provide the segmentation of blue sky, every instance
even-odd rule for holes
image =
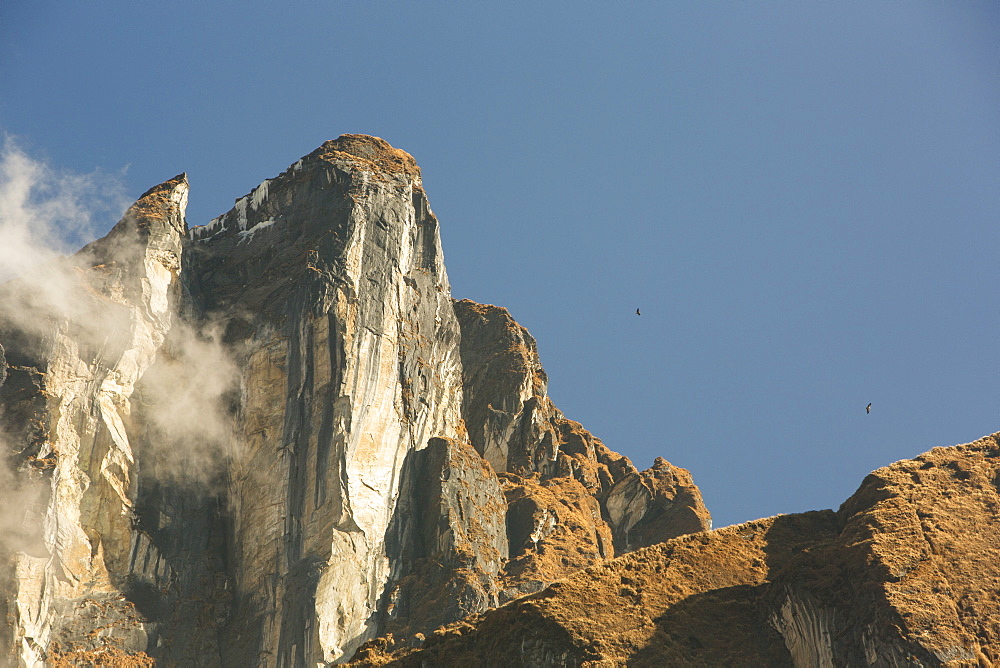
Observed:
[[[60,171],[121,175],[130,197],[184,170],[192,181],[189,224],[202,224],[328,138],[347,132],[375,134],[416,156],[440,227],[454,296],[503,305],[536,336],[556,405],[643,469],[658,455],[692,471],[719,526],[763,516],[838,506],[873,468],[1000,430],[1000,319],[997,304],[1000,269],[1000,4],[982,2],[461,3],[457,2],[88,3],[6,0],[0,6],[0,126],[26,153]]]

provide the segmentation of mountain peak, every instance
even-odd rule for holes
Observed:
[[[181,173],[168,180],[149,189],[128,209],[120,225],[132,222],[140,229],[147,229],[154,220],[164,222],[171,225],[183,234],[186,230],[186,224],[184,220],[188,200],[189,186],[186,173]]]
[[[395,148],[381,138],[367,135],[345,134],[335,139],[326,141],[319,147],[294,163],[278,176],[264,180],[248,194],[236,200],[234,208],[211,221],[206,225],[193,227],[188,235],[194,241],[208,241],[224,239],[235,234],[240,242],[254,239],[257,229],[262,231],[283,217],[275,215],[274,206],[267,204],[272,190],[296,189],[315,178],[321,179],[313,184],[323,188],[346,179],[355,183],[355,187],[364,190],[364,184],[370,180],[378,184],[393,181],[404,187],[420,188],[420,170],[412,156],[404,151]],[[328,203],[337,201],[337,197],[330,195]]]
[[[344,134],[336,139],[326,141],[307,157],[330,161],[341,160],[348,160],[364,170],[380,174],[392,173],[401,174],[413,178],[419,178],[420,170],[414,158],[408,153],[392,146],[382,138],[360,134]]]

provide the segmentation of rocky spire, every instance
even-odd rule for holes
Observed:
[[[231,470],[234,543],[234,629],[255,634],[244,661],[251,664],[272,653],[283,666],[341,658],[377,632],[377,611],[390,580],[390,561],[384,542],[399,494],[404,463],[411,452],[424,448],[432,437],[457,438],[460,432],[462,384],[458,325],[452,308],[435,218],[423,193],[419,170],[411,157],[375,137],[348,135],[326,143],[275,178],[265,181],[205,228],[193,228],[188,278],[198,314],[223,324],[227,342],[239,351],[244,395],[237,431],[240,450]]]

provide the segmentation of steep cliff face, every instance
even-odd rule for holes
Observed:
[[[434,438],[426,449],[412,452],[405,468],[403,487],[390,533],[394,575],[392,588],[388,595],[381,632],[407,639],[498,604],[499,575],[508,557],[508,540],[504,522],[506,504],[498,478],[489,466],[469,444],[460,441]]]
[[[669,540],[587,569],[532,595],[438,631],[419,649],[366,648],[357,665],[557,665],[590,666],[624,665],[955,666],[988,666],[1000,661],[1000,482],[1000,433],[969,444],[935,450],[873,472],[839,510],[781,516]]]
[[[11,473],[5,503],[30,501],[29,516],[15,527],[1,526],[9,568],[2,580],[8,623],[0,633],[8,658],[19,665],[68,665],[106,660],[118,665],[299,666],[347,660],[359,646],[381,634],[412,645],[437,627],[497,605],[636,546],[707,528],[709,518],[690,476],[663,461],[644,474],[558,411],[549,399],[533,339],[502,308],[452,301],[437,229],[413,158],[376,137],[347,135],[327,143],[251,191],[221,217],[187,232],[184,215],[188,183],[180,176],[144,194],[108,236],[84,249],[66,266],[57,291],[46,281],[8,283],[0,296],[0,427]]]
[[[151,366],[171,327],[177,293],[188,186],[183,174],[145,193],[109,234],[50,271],[61,292],[41,290],[38,285],[18,281],[3,287],[4,330],[9,336],[8,359],[17,359],[4,385],[4,439],[13,468],[22,470],[17,486],[33,493],[4,500],[13,506],[28,501],[22,525],[41,529],[22,549],[14,549],[6,561],[8,641],[21,664],[41,665],[84,643],[88,650],[109,654],[120,652],[120,644],[145,647],[148,641],[133,602],[120,595],[130,568],[137,465],[129,433],[130,401],[140,376]],[[40,320],[50,329],[43,340],[31,339]],[[82,637],[97,628],[102,630],[86,643]]]
[[[231,472],[233,612],[227,644],[248,654],[231,657],[234,666],[276,661],[278,666],[336,660],[376,633],[378,607],[390,580],[390,559],[385,542],[408,453],[426,446],[431,437],[457,438],[460,430],[462,389],[458,325],[453,314],[435,218],[427,205],[417,168],[411,157],[374,138],[348,136],[325,144],[275,179],[263,182],[225,215],[191,232],[190,289],[195,313],[220,325],[241,369],[236,451]]]

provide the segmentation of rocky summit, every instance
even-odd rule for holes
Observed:
[[[991,665],[1000,661],[1000,442],[996,435],[965,446],[942,448],[874,472],[839,510],[775,517],[715,531],[690,473],[660,458],[644,472],[559,411],[549,396],[535,341],[503,307],[452,299],[438,231],[414,158],[373,136],[346,135],[326,143],[236,201],[232,209],[204,225],[187,227],[188,180],[182,174],[146,192],[103,239],[0,287],[0,509],[1,666],[301,666],[334,664],[424,666],[795,665]]]

